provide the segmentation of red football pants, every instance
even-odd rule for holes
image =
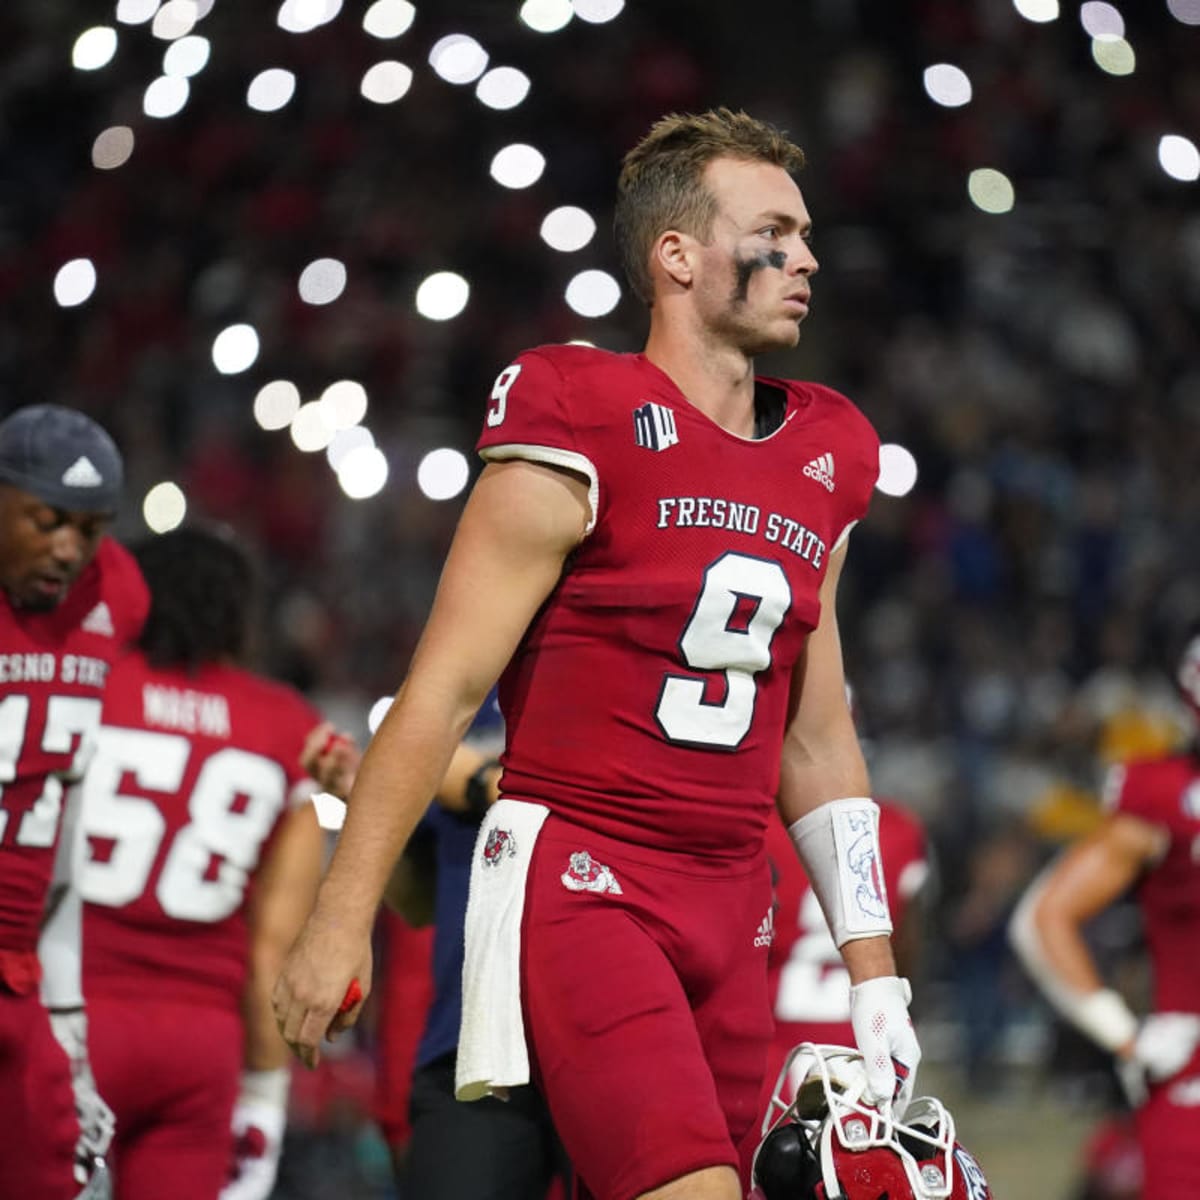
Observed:
[[[233,1153],[231,1123],[243,1056],[243,1031],[240,1016],[234,1011],[189,1004],[175,1004],[100,995],[88,998],[90,1058],[99,1091],[116,1114],[116,1134],[110,1154],[117,1200],[215,1200],[228,1175]]]
[[[17,996],[0,985],[0,1196],[23,1200],[71,1200],[81,1190],[73,1175],[74,1148],[79,1135],[68,1060],[52,1031],[47,1014],[36,990]]]

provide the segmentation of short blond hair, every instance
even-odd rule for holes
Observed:
[[[698,114],[672,114],[661,118],[625,156],[619,178],[614,217],[615,242],[631,289],[647,304],[653,303],[653,282],[649,262],[651,248],[663,230],[678,229],[702,240],[708,238],[716,209],[715,199],[703,182],[703,173],[709,162],[724,157],[776,165],[795,175],[805,164],[804,152],[778,129],[745,113],[723,107]]]

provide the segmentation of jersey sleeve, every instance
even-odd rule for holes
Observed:
[[[591,532],[597,520],[599,491],[597,466],[583,446],[570,412],[567,377],[547,355],[537,351],[527,351],[500,372],[492,388],[477,449],[482,458],[488,462],[518,459],[569,469],[583,475],[588,481],[590,514],[587,531]]]
[[[1116,764],[1108,769],[1103,782],[1101,794],[1102,807],[1107,813],[1128,815],[1156,825],[1169,827],[1174,824],[1175,811],[1178,807],[1174,788],[1160,786],[1159,781],[1164,773],[1155,770],[1155,762]]]

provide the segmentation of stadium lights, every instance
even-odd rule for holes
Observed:
[[[277,14],[277,24],[285,31],[298,34],[308,32],[332,20],[341,12],[342,0],[284,0]]]
[[[981,211],[991,214],[1003,214],[1012,210],[1015,200],[1015,193],[1012,183],[1003,172],[990,168],[979,168],[971,171],[968,181],[968,193],[971,200]]]
[[[1158,159],[1162,168],[1167,175],[1182,182],[1193,182],[1200,178],[1200,152],[1195,143],[1188,138],[1180,135],[1168,134],[1160,139],[1158,150]]]
[[[312,453],[326,449],[337,432],[329,423],[319,401],[314,400],[301,404],[289,425],[289,432],[294,445],[303,452]]]
[[[124,164],[131,157],[135,141],[133,131],[128,126],[120,125],[107,128],[97,135],[92,148],[92,162],[97,169],[114,169]]]
[[[214,340],[211,353],[214,365],[221,374],[238,374],[248,369],[257,360],[259,349],[259,337],[253,326],[243,323],[227,326]]]
[[[159,119],[165,119],[177,114],[185,105],[191,92],[187,78],[181,76],[161,75],[151,82],[146,89],[143,96],[143,110],[147,116]]]
[[[142,506],[143,518],[148,528],[153,532],[159,534],[168,532],[176,528],[182,523],[187,511],[186,497],[177,484],[169,481],[163,481],[152,486],[145,495]]]
[[[171,43],[164,52],[163,65],[163,74],[190,77],[199,73],[207,64],[210,58],[211,48],[208,39],[202,36],[193,34],[181,38]]]
[[[513,143],[503,148],[494,155],[489,170],[491,177],[504,187],[516,190],[531,186],[541,178],[546,165],[545,156],[533,146],[523,143]]]
[[[379,104],[392,103],[402,98],[409,90],[413,77],[413,72],[406,64],[393,60],[386,60],[375,64],[366,71],[360,85],[360,93],[369,101]]]
[[[100,69],[109,63],[115,55],[118,44],[117,31],[109,26],[93,26],[79,35],[72,48],[72,64],[77,70],[90,71]]]
[[[1115,76],[1126,76],[1132,74],[1136,67],[1136,57],[1132,45],[1122,37],[1106,37],[1093,38],[1091,49],[1093,59],[1098,66],[1108,74]]]
[[[1037,23],[1045,23],[1056,20],[1059,15],[1059,7],[1058,0],[1013,0],[1013,5],[1018,14],[1027,20]]]
[[[159,0],[118,0],[115,16],[119,22],[132,25],[142,24],[150,21],[159,9]]]
[[[566,302],[573,311],[582,316],[593,318],[606,315],[615,308],[620,299],[621,291],[617,280],[610,274],[601,270],[593,269],[580,272],[568,283],[565,293]]]
[[[935,103],[947,107],[958,107],[966,104],[972,99],[972,87],[969,77],[961,68],[947,63],[938,63],[927,67],[923,74],[923,81],[926,92]]]
[[[246,100],[248,107],[261,112],[272,112],[283,108],[294,96],[296,85],[296,77],[292,72],[282,68],[267,68],[254,77],[247,89]]]
[[[469,298],[470,288],[468,282],[461,276],[449,270],[430,275],[419,285],[416,295],[416,305],[418,313],[429,320],[444,321],[456,317],[463,311]]]
[[[442,79],[453,84],[466,84],[476,81],[487,68],[489,56],[477,40],[467,34],[450,34],[438,40],[431,49],[428,60],[431,67]]]
[[[74,307],[83,303],[91,296],[95,288],[97,275],[94,265],[89,258],[76,258],[64,264],[56,274],[53,284],[53,292],[56,302],[62,307]]]
[[[365,388],[357,381],[346,379],[331,383],[323,392],[318,400],[325,423],[334,431],[346,430],[360,423],[365,416],[368,408],[368,398]]]
[[[349,428],[339,429],[326,449],[326,458],[330,467],[337,473],[348,454],[361,447],[375,447],[374,437],[369,429],[361,425],[355,425]]]
[[[287,380],[274,380],[264,385],[257,394],[254,401],[253,412],[256,423],[263,429],[269,431],[279,430],[289,427],[300,407],[301,400],[299,391],[295,384]]]
[[[298,282],[298,292],[303,301],[312,305],[325,305],[337,300],[344,291],[347,280],[347,271],[344,263],[334,258],[320,258],[309,263],[301,272]]]
[[[485,106],[497,110],[509,110],[521,104],[529,93],[531,84],[528,76],[514,67],[501,66],[489,70],[482,75],[476,86],[476,96]]]
[[[151,23],[151,33],[161,40],[172,41],[187,35],[192,31],[198,18],[198,7],[194,0],[169,0],[156,11]]]
[[[885,443],[880,446],[879,455],[880,472],[876,487],[883,494],[898,497],[908,494],[915,485],[918,475],[916,459],[908,449],[896,443]]]
[[[1090,37],[1103,39],[1108,38],[1122,38],[1125,33],[1125,22],[1120,12],[1111,4],[1098,0],[1089,0],[1081,5],[1080,14],[1081,24]]]
[[[387,459],[378,447],[364,445],[352,449],[342,459],[337,470],[337,480],[342,491],[350,499],[366,499],[379,493],[387,482],[389,471]]]
[[[553,33],[565,27],[575,14],[570,0],[525,0],[519,12],[519,18],[528,28],[539,33]]]
[[[590,242],[596,231],[596,222],[588,212],[576,206],[560,206],[547,214],[540,227],[540,236],[553,249],[563,252],[572,252],[581,249]]]
[[[573,7],[574,13],[579,19],[592,24],[601,24],[612,20],[622,12],[625,6],[625,0],[573,0]]]
[[[389,39],[401,36],[411,27],[416,14],[416,8],[406,0],[376,0],[365,13],[363,19],[363,29],[370,35],[379,39]]]
[[[437,501],[452,499],[463,491],[469,479],[469,465],[465,456],[458,450],[451,448],[440,448],[428,452],[419,463],[417,471],[417,486],[427,498]]]

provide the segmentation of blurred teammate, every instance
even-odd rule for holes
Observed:
[[[809,247],[810,218],[793,176],[803,155],[778,132],[740,113],[664,118],[626,158],[618,190],[617,228],[632,285],[651,310],[646,352],[627,356],[571,345],[523,353],[495,381],[479,446],[487,464],[461,518],[428,623],[403,686],[364,758],[332,867],[275,992],[277,1017],[288,1041],[311,1063],[327,1030],[343,1028],[357,1012],[333,1018],[352,976],[370,983],[370,928],[393,861],[421,816],[472,716],[499,675],[507,735],[502,797],[484,819],[472,870],[456,1080],[460,1099],[536,1081],[587,1193],[609,1200],[738,1197],[737,1144],[754,1121],[770,1027],[762,930],[772,907],[763,833],[776,798],[851,971],[853,1023],[877,1104],[906,1103],[919,1053],[887,935],[892,931],[880,876],[876,810],[845,696],[834,596],[850,529],[865,513],[878,471],[878,437],[847,399],[820,385],[754,377],[754,355],[796,345],[818,265]]]
[[[1069,849],[1030,886],[1009,927],[1013,945],[1034,980],[1064,1018],[1114,1056],[1127,1094],[1136,1105],[1135,1121],[1143,1158],[1144,1194],[1149,1200],[1187,1200],[1200,1195],[1200,1140],[1195,1136],[1200,1102],[1200,956],[1197,952],[1200,916],[1200,753],[1194,743],[1186,752],[1111,768],[1105,787],[1106,819],[1098,830]],[[1132,888],[1136,888],[1153,974],[1153,1013],[1139,1021],[1119,993],[1104,985],[1084,936],[1087,922]],[[1189,705],[1200,713],[1200,639],[1190,641],[1178,667],[1177,680]]]
[[[136,550],[153,600],[138,646],[111,673],[98,749],[84,782],[84,972],[95,1074],[118,1119],[111,1159],[118,1200],[255,1200],[271,1191],[285,1122],[289,1074],[287,1049],[273,1026],[268,995],[285,953],[311,903],[322,860],[323,840],[310,799],[314,786],[299,762],[305,739],[321,717],[296,691],[242,668],[250,627],[253,576],[243,552],[226,539],[205,531],[185,529],[149,540]]]
[[[28,1200],[54,1200],[76,1196],[111,1134],[111,1115],[96,1095],[86,1057],[86,1027],[78,978],[78,925],[65,908],[56,930],[69,944],[46,973],[43,1000],[53,1011],[49,1019],[39,989],[38,944],[59,843],[65,789],[82,773],[100,720],[101,699],[113,658],[140,628],[147,606],[145,587],[130,555],[105,534],[121,500],[122,458],[107,433],[82,413],[50,404],[17,409],[0,426],[0,1195]],[[71,860],[66,853],[59,862],[65,879]]]

